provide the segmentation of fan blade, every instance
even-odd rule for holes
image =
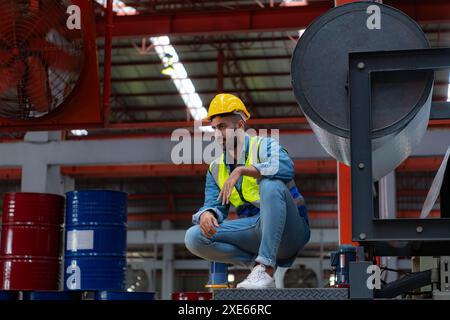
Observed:
[[[25,87],[25,91],[29,98],[36,111],[43,112],[47,112],[50,106],[50,102],[48,94],[47,77],[47,73],[42,63],[39,58],[33,57],[27,57],[28,71],[28,77],[27,82]]]
[[[15,13],[13,9],[14,4],[1,2],[0,7],[0,39],[6,44],[10,44],[13,40],[13,34],[15,30],[15,26],[14,19]]]
[[[23,77],[26,71],[26,67],[24,63],[20,61],[15,61],[10,67],[0,70],[0,95],[1,95],[10,89],[15,87],[18,83]]]
[[[32,40],[30,46],[31,51],[40,55],[49,67],[63,70],[68,71],[75,72],[81,68],[80,61],[76,56],[74,56],[53,44],[53,43],[43,40]]]
[[[58,2],[56,2],[53,0],[46,0],[41,3],[40,8],[34,8],[30,16],[22,20],[20,24],[21,26],[20,30],[22,31],[20,36],[20,40],[23,43],[31,37],[34,38],[44,38],[47,33],[53,28],[57,29],[64,25],[65,28],[65,19],[66,17],[65,12]]]
[[[8,64],[9,61],[13,55],[11,53],[5,52],[0,52],[0,68],[7,64]]]

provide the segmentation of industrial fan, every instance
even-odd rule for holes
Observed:
[[[23,127],[27,129],[51,129],[97,125],[101,123],[100,89],[95,44],[95,29],[93,11],[89,0],[79,1],[36,0],[22,1],[0,0],[0,129]],[[73,5],[80,8],[81,28],[70,28],[67,22],[70,17],[68,8]]]

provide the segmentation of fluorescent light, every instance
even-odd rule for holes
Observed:
[[[88,135],[88,131],[84,129],[79,130],[79,129],[77,130],[71,130],[71,133],[76,136],[86,136]]]
[[[195,87],[192,81],[188,76],[187,72],[184,66],[180,61],[177,53],[174,47],[170,44],[170,40],[168,36],[161,36],[157,37],[151,37],[150,40],[154,46],[155,50],[162,62],[165,68],[163,70],[164,74],[169,75],[181,96],[193,119],[198,121],[207,116],[207,110],[203,107],[203,103],[200,97],[196,92]],[[132,15],[137,14],[137,10],[118,0],[113,0],[113,10],[124,15]],[[203,131],[214,131],[210,126],[200,126],[199,129]],[[97,0],[97,2],[106,7],[106,0]]]
[[[134,7],[128,6],[122,1],[118,0],[113,0],[113,11],[117,13],[117,15],[136,15],[137,11]],[[105,8],[107,5],[107,1],[105,0],[96,0],[96,2],[104,6]]]
[[[285,0],[279,5],[282,6],[288,7],[301,6],[306,6],[308,5],[308,1],[306,0]]]
[[[168,60],[170,56],[170,64],[174,70],[167,74],[170,75],[174,84],[181,96],[191,115],[194,120],[200,120],[207,116],[207,112],[200,97],[196,92],[195,86],[192,81],[188,76],[188,74],[183,64],[179,61],[179,57],[174,47],[170,44],[170,40],[168,36],[162,36],[158,37],[151,37],[150,40],[154,46],[156,52],[167,69]],[[214,131],[210,126],[202,126],[198,128],[203,131]]]
[[[301,37],[305,31],[307,29],[300,29],[299,31],[298,29],[299,38],[301,38]]]

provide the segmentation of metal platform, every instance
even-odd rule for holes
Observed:
[[[214,290],[213,300],[217,300],[349,300],[349,294],[348,289],[344,288],[295,288],[293,289],[268,289],[256,290],[234,289],[220,289]]]

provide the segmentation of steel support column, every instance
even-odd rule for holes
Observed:
[[[162,282],[161,299],[167,300],[171,300],[171,294],[174,289],[174,244],[166,243],[162,245],[163,249],[162,254],[162,260],[163,264],[162,273]],[[164,220],[162,223],[162,230],[168,230],[172,229],[172,223],[168,220]]]

